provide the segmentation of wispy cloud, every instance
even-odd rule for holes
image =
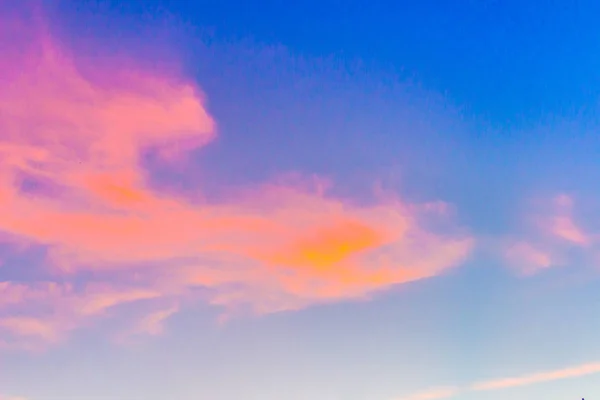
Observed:
[[[2,294],[6,294],[6,298],[15,300],[0,306],[0,339],[12,348],[20,348],[33,350],[42,349],[45,345],[59,343],[69,332],[80,327],[87,325],[93,320],[109,316],[110,311],[118,306],[156,299],[166,296],[164,292],[154,291],[142,288],[126,287],[120,287],[116,284],[108,285],[89,283],[79,290],[70,284],[43,283],[21,284],[4,282],[1,286]]]
[[[477,383],[471,386],[470,390],[477,391],[482,391],[497,390],[524,386],[565,379],[580,377],[588,375],[600,373],[600,363],[592,363],[551,371],[539,372],[515,377],[496,379]]]
[[[403,397],[397,400],[431,400],[448,399],[454,397],[460,393],[460,391],[458,388],[450,387],[444,388],[437,388],[425,391],[412,394],[407,397]]]
[[[416,393],[407,397],[403,397],[402,400],[423,400],[451,398],[469,392],[494,391],[516,388],[572,378],[582,377],[594,374],[600,374],[600,363],[588,363],[575,366],[554,370],[529,373],[512,377],[506,377],[477,382],[469,385],[443,388],[438,388]]]
[[[575,214],[577,206],[574,198],[565,194],[561,194],[542,204],[541,210],[536,210],[533,217],[528,218],[529,224],[526,235],[512,241],[505,249],[505,255],[511,266],[524,275],[530,275],[551,267],[568,264],[570,251],[576,249],[588,258],[597,259],[599,241],[596,232],[586,230],[576,221]]]
[[[0,400],[28,400],[24,397],[12,396],[8,396],[0,394]]]
[[[552,216],[542,223],[549,234],[553,235],[556,237],[575,244],[583,246],[590,242],[589,234],[583,231],[581,227],[574,221],[573,212],[574,200],[568,196],[563,194],[558,196],[554,199],[555,210]]]
[[[44,269],[65,281],[87,279],[85,287],[76,290],[68,284],[2,282],[0,308],[20,306],[16,319],[0,316],[2,329],[13,336],[28,335],[54,342],[88,318],[100,316],[111,307],[139,301],[190,295],[190,288],[205,288],[208,302],[228,308],[247,307],[257,314],[296,309],[325,302],[364,297],[395,284],[433,276],[465,260],[474,240],[459,229],[442,235],[425,228],[421,218],[449,219],[448,208],[409,204],[392,195],[366,206],[326,194],[319,180],[257,185],[219,203],[203,201],[200,187],[177,193],[158,190],[152,178],[164,168],[180,167],[193,151],[209,143],[216,135],[215,123],[206,110],[200,89],[182,76],[160,74],[144,68],[97,67],[69,52],[48,34],[36,32],[6,16],[10,21],[0,33],[2,44],[12,54],[0,66],[0,230],[8,240],[46,249]],[[158,334],[166,314],[149,314],[139,329]],[[36,303],[36,298],[51,297],[45,308]],[[147,160],[151,154],[157,164],[148,169]]]
[[[167,319],[173,315],[178,312],[179,308],[175,306],[172,307],[156,311],[144,316],[140,319],[129,333],[130,334],[142,334],[157,335],[162,333],[164,329],[164,324]]]

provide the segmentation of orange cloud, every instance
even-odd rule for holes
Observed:
[[[322,182],[261,185],[217,204],[198,200],[199,189],[193,196],[158,191],[151,183],[152,172],[144,167],[144,154],[151,151],[158,155],[163,166],[177,161],[215,138],[215,123],[207,113],[199,88],[179,77],[159,75],[148,71],[115,69],[91,74],[94,68],[68,52],[48,35],[37,36],[16,46],[11,45],[9,28],[1,31],[1,39],[16,57],[0,64],[0,232],[15,240],[47,249],[46,268],[66,279],[91,271],[107,287],[87,289],[84,296],[77,296],[69,285],[54,287],[53,301],[63,319],[86,318],[123,303],[172,296],[186,296],[187,289],[200,286],[211,290],[207,301],[230,308],[245,305],[259,313],[296,309],[324,302],[363,297],[396,284],[432,276],[463,261],[468,254],[474,240],[458,231],[450,235],[438,235],[425,229],[419,218],[425,214],[448,219],[447,205],[437,202],[435,207],[406,204],[392,197],[375,204],[361,206],[326,195]],[[27,297],[43,296],[34,289],[3,282],[0,308],[30,301]],[[3,321],[4,330],[19,333],[51,331],[38,318]],[[160,314],[143,322],[149,333],[160,331]],[[130,282],[136,288],[121,292],[105,282]],[[26,29],[23,24],[12,24],[12,37]]]

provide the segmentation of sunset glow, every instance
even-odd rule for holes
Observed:
[[[0,0],[0,400],[103,399],[394,400],[475,399],[590,398],[598,392],[600,348],[596,343],[600,245],[596,185],[600,170],[594,150],[600,148],[596,120],[578,109],[597,109],[597,98],[581,99],[575,91],[559,95],[560,87],[596,83],[558,81],[549,74],[548,89],[532,90],[522,54],[534,51],[515,34],[504,39],[513,49],[501,57],[475,37],[495,6],[468,5],[475,21],[465,28],[473,38],[458,39],[453,27],[443,43],[424,35],[423,52],[385,37],[414,42],[420,25],[434,23],[420,6],[389,11],[411,24],[388,35],[378,29],[360,39],[374,44],[364,47],[350,31],[308,33],[298,40],[290,30],[306,31],[306,11],[269,10],[259,17],[236,6],[168,4],[164,2],[13,1]],[[347,18],[361,32],[360,20],[377,28],[373,15],[324,5],[335,27]],[[453,40],[481,54],[477,72],[467,73],[467,61]],[[595,63],[572,54],[564,69]],[[569,14],[584,36],[598,32]],[[501,92],[490,80],[505,80],[515,93]],[[438,3],[439,17],[463,24]],[[504,5],[520,16],[533,12],[516,4]],[[288,11],[304,22],[281,26]],[[542,20],[559,18],[553,12],[535,11]],[[500,29],[508,23],[499,16],[491,29]]]

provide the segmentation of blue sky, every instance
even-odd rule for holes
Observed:
[[[469,1],[459,6],[445,2],[364,2],[102,1],[53,1],[42,7],[0,1],[5,30],[0,30],[0,94],[0,232],[0,400],[51,400],[60,399],[293,400],[574,399],[599,395],[600,348],[597,344],[600,258],[598,124],[600,28],[594,24],[600,5],[588,0],[566,5],[548,1]]]

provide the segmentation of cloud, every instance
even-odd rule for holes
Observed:
[[[548,268],[569,264],[574,250],[591,263],[596,263],[599,243],[598,236],[592,231],[584,229],[576,220],[576,211],[580,211],[574,198],[565,194],[561,194],[548,201],[543,202],[532,217],[528,219],[528,228],[523,237],[512,240],[505,248],[505,256],[511,266],[523,275],[531,275]]]
[[[600,373],[600,363],[590,363],[568,368],[557,370],[530,374],[517,377],[505,378],[498,379],[477,383],[471,386],[471,390],[476,391],[482,391],[497,390],[518,387],[553,381],[584,376],[594,374]]]
[[[192,289],[203,289],[202,295],[209,303],[230,309],[245,307],[258,314],[297,309],[325,302],[363,298],[393,285],[433,276],[465,260],[474,240],[459,229],[440,235],[425,228],[424,220],[449,220],[448,205],[411,205],[391,195],[366,206],[328,195],[319,179],[265,184],[238,191],[236,196],[216,202],[205,201],[200,187],[178,192],[161,190],[152,182],[165,170],[186,167],[185,160],[216,137],[216,124],[206,110],[201,90],[187,79],[117,62],[98,67],[70,52],[43,29],[33,30],[15,18],[3,16],[8,22],[0,33],[2,45],[10,55],[0,65],[0,230],[5,241],[45,249],[44,272],[60,278],[61,284],[46,281],[34,283],[0,282],[0,309],[19,307],[18,316],[2,317],[1,329],[13,336],[35,337],[50,342],[58,341],[69,331],[119,305],[160,299],[189,298]],[[163,321],[177,309],[153,311],[140,321],[139,330],[159,334]],[[66,282],[84,280],[83,288]]]
[[[25,397],[9,396],[4,395],[4,396],[0,394],[0,400],[28,400]]]
[[[573,218],[572,211],[574,204],[574,199],[564,194],[558,196],[554,199],[555,209],[554,215],[541,223],[547,226],[543,226],[551,235],[571,243],[582,246],[589,244],[590,239],[587,233],[582,230],[576,223]]]
[[[413,394],[406,397],[401,398],[401,400],[433,400],[446,399],[454,397],[460,393],[459,388],[448,387],[446,388],[438,388]]]
[[[501,378],[494,379],[478,382],[462,387],[454,387],[438,388],[416,393],[407,397],[402,398],[402,400],[427,400],[451,398],[465,393],[474,392],[503,390],[566,379],[582,377],[594,374],[600,374],[600,363],[588,363],[579,365],[551,371],[535,372],[515,377]]]
[[[551,267],[555,261],[553,255],[547,250],[542,250],[527,242],[517,242],[509,245],[509,246],[506,252],[506,257],[515,268],[516,266],[516,271],[523,275],[532,275],[544,269]]]
[[[176,305],[172,307],[156,311],[144,316],[139,320],[133,328],[128,334],[132,335],[137,334],[141,334],[158,335],[162,333],[164,329],[164,324],[167,319],[179,311],[179,309]]]
[[[112,310],[120,306],[159,299],[163,297],[166,293],[149,290],[145,288],[121,287],[115,284],[109,286],[104,284],[89,283],[80,289],[76,289],[72,284],[41,283],[31,284],[21,284],[5,282],[0,283],[1,298],[10,300],[0,305],[0,340],[10,348],[38,350],[49,344],[56,344],[63,340],[70,331],[87,325],[99,318],[109,317]]]

